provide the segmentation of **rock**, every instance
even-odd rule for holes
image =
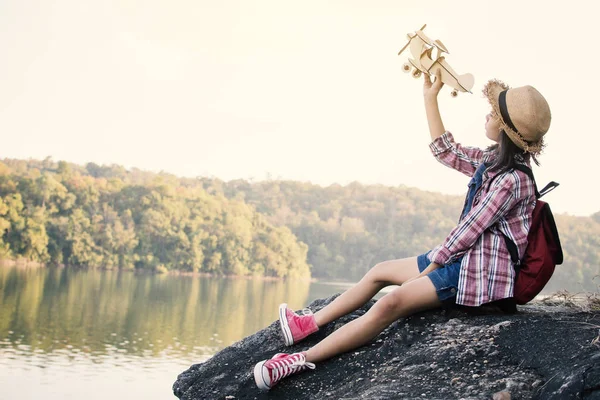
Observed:
[[[503,328],[507,327],[513,322],[511,321],[503,321],[490,327],[489,330],[495,333],[498,333],[502,327]]]
[[[307,349],[341,326],[363,314],[373,305],[372,301],[357,311],[326,326],[305,341],[291,347],[284,347],[277,321],[264,329],[222,350],[205,363],[193,365],[179,375],[173,386],[173,393],[182,400],[211,399],[265,399],[269,398],[312,399],[328,398],[335,399],[491,399],[497,400],[518,399],[556,399],[579,398],[600,399],[600,346],[592,341],[597,335],[596,330],[582,328],[581,322],[592,321],[600,315],[597,311],[586,312],[542,304],[520,307],[518,313],[509,315],[494,313],[486,314],[480,309],[474,312],[464,308],[449,308],[425,312],[396,322],[369,345],[318,364],[316,369],[283,380],[268,393],[259,391],[255,385],[252,370],[255,364],[280,352],[295,352]],[[314,312],[333,301],[334,296],[311,303],[310,307]]]
[[[493,395],[492,399],[495,400],[511,400],[511,396],[509,392],[503,391],[502,392],[498,392]]]

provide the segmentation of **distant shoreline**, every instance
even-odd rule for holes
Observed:
[[[274,277],[255,275],[228,275],[214,274],[206,272],[194,272],[190,271],[168,270],[164,272],[155,271],[140,269],[124,269],[100,267],[79,266],[62,264],[56,265],[50,265],[22,258],[16,259],[0,259],[0,267],[6,266],[24,268],[62,268],[85,269],[105,271],[111,271],[130,272],[136,274],[167,275],[193,277],[210,277],[228,279],[244,279],[249,280],[258,279],[266,281],[286,281],[284,280],[319,282],[318,278],[298,278]],[[339,282],[323,281],[322,284],[353,284],[349,282]]]

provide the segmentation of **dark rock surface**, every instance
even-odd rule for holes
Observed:
[[[600,399],[600,347],[596,341],[600,328],[600,312],[538,304],[521,307],[518,313],[509,315],[480,310],[476,313],[454,308],[425,312],[395,322],[370,344],[317,365],[317,369],[297,374],[285,379],[268,392],[258,391],[251,373],[255,363],[281,352],[295,352],[305,350],[342,325],[366,312],[374,302],[370,302],[359,310],[322,328],[319,332],[291,348],[285,347],[277,323],[224,349],[205,363],[194,365],[179,375],[173,386],[174,394],[181,399],[478,399],[491,399],[496,392],[508,391],[513,399]],[[309,306],[314,312],[331,301],[334,297],[315,301]]]

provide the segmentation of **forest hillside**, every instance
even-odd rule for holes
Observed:
[[[175,270],[228,275],[255,275],[277,277],[312,277],[320,279],[355,281],[376,263],[388,259],[417,255],[439,244],[455,225],[463,204],[463,198],[402,186],[364,185],[357,183],[324,187],[304,182],[272,180],[258,181],[237,180],[225,182],[215,178],[181,178],[170,174],[148,172],[116,165],[102,166],[92,163],[83,166],[49,159],[42,160],[1,160],[0,168],[0,258],[11,259],[22,258],[43,263],[109,268],[142,269],[161,271]],[[565,254],[565,262],[551,282],[553,289],[593,290],[597,287],[593,278],[600,274],[600,211],[588,217],[555,214]]]

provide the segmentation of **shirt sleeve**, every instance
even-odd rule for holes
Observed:
[[[462,146],[461,144],[455,142],[452,134],[448,130],[429,144],[430,149],[435,158],[441,163],[466,175],[472,177],[478,166],[483,162],[485,162],[488,155],[487,152],[475,147]]]
[[[493,225],[502,217],[508,213],[518,200],[515,195],[516,181],[514,175],[509,173],[498,178],[491,189],[482,199],[459,223],[457,227],[452,230],[449,235],[442,244],[431,251],[429,258],[432,262],[442,265],[449,263],[459,254],[463,253],[473,246],[476,241],[484,231]]]

